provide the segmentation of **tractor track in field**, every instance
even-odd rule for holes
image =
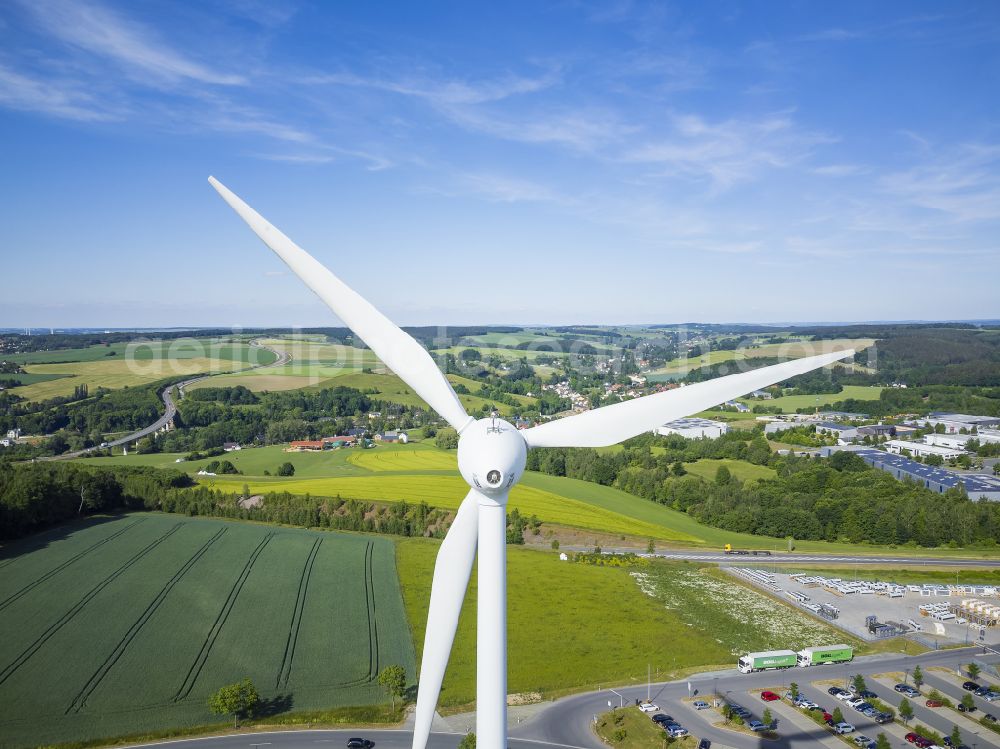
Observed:
[[[87,701],[114,666],[141,630],[162,604],[173,588],[204,555],[229,529],[223,528],[206,541],[169,580],[130,628],[112,652],[92,675],[67,708],[64,714],[79,713],[86,705]]]
[[[243,587],[251,572],[253,567],[263,550],[275,536],[276,532],[270,532],[262,540],[251,554],[239,576],[234,583],[224,604],[208,633],[195,660],[192,664],[183,682],[172,699],[173,702],[178,702],[186,698],[191,692],[210,653],[230,614]]]
[[[63,571],[94,550],[115,539],[143,521],[139,519],[126,526],[126,527],[95,543],[59,565],[53,568],[8,597],[0,602],[0,612],[4,609],[44,582]]]
[[[276,680],[275,687],[287,686],[291,674],[294,655],[303,614],[309,584],[315,559],[324,539],[318,537],[311,548],[306,560],[301,574],[296,601],[290,626],[282,663]]]
[[[370,648],[368,681],[373,681],[377,678],[379,662],[378,651],[378,631],[376,613],[373,561],[375,542],[369,542],[366,548],[364,581],[369,625],[369,640]]]
[[[54,635],[66,624],[70,621],[95,597],[104,589],[154,549],[180,529],[185,523],[179,522],[161,536],[147,545],[91,589],[82,598],[45,630],[42,634],[17,657],[0,672],[0,684],[2,684],[22,666]]]

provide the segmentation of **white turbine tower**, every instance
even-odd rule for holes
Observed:
[[[459,433],[458,468],[470,488],[440,548],[435,565],[419,682],[412,749],[425,749],[472,568],[478,550],[476,733],[478,749],[506,749],[506,504],[510,490],[522,476],[529,447],[605,447],[653,429],[662,424],[853,355],[852,349],[799,359],[606,406],[520,431],[504,420],[493,418],[476,419],[468,415],[450,384],[424,348],[213,177],[208,181],[260,238],[293,270],[378,357]]]

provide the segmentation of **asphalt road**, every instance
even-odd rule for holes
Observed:
[[[934,666],[957,667],[974,657],[996,663],[997,656],[983,657],[981,648],[966,648],[926,653],[918,656],[880,655],[857,658],[852,663],[820,667],[806,671],[794,670],[743,675],[732,669],[715,673],[699,674],[686,681],[653,684],[648,688],[651,700],[680,721],[696,737],[709,739],[715,747],[732,747],[736,749],[758,749],[765,744],[757,737],[716,727],[710,721],[719,717],[707,710],[697,711],[680,701],[690,694],[703,695],[707,702],[716,693],[751,710],[758,719],[765,705],[746,691],[798,681],[803,694],[831,710],[838,705],[860,731],[872,737],[882,729],[863,716],[855,713],[809,682],[819,680],[848,679],[855,674],[911,670],[918,662],[930,678],[939,681],[927,667]],[[647,685],[604,690],[563,697],[509,731],[509,749],[543,749],[547,747],[573,747],[583,749],[607,749],[590,729],[595,716],[608,710],[608,703],[631,705],[647,696]],[[410,749],[413,734],[408,730],[349,729],[345,730],[297,730],[235,734],[205,738],[172,740],[134,746],[170,746],[175,749],[234,749],[246,747],[268,747],[272,749],[322,749],[328,745],[344,749],[347,739],[356,735],[373,740],[377,749]],[[847,746],[829,741],[832,735],[805,719],[794,720],[792,711],[774,708],[779,721],[779,738],[765,743],[771,749],[815,749],[823,743],[833,746]],[[919,721],[943,731],[950,731],[950,714],[925,708],[920,700],[912,700]],[[428,749],[455,749],[462,736],[457,733],[432,733]],[[868,684],[889,703],[898,705],[900,696],[881,684]],[[1000,738],[983,731],[978,743],[987,749],[999,749]],[[893,746],[909,746],[897,739],[892,739]],[[957,695],[955,687],[946,690]]]
[[[173,419],[177,409],[173,397],[173,390],[176,388],[179,395],[178,399],[183,397],[185,387],[206,379],[214,375],[200,375],[167,387],[160,393],[165,409],[163,415],[155,422],[141,429],[126,436],[95,446],[78,451],[63,454],[50,459],[54,460],[69,459],[80,457],[94,451],[105,449],[131,443],[156,432],[163,428]],[[250,345],[270,351],[278,357],[276,361],[251,367],[241,371],[245,372],[253,369],[281,366],[291,361],[291,355],[287,352],[281,352],[262,346],[255,341],[251,341]]]
[[[736,555],[700,550],[687,551],[679,549],[663,550],[652,554],[640,553],[634,548],[601,547],[605,553],[637,553],[641,556],[652,556],[657,558],[734,564],[764,568],[770,565],[780,565],[788,563],[813,563],[903,565],[908,567],[921,566],[939,566],[964,568],[975,567],[1000,567],[1000,558],[958,557],[936,557],[893,555],[846,555],[776,552],[768,556]],[[561,546],[562,551],[592,551],[594,547],[572,546]]]
[[[763,708],[740,695],[749,689],[772,687],[776,684],[796,680],[801,684],[818,679],[847,679],[860,672],[911,671],[918,662],[925,671],[928,666],[944,666],[953,668],[975,656],[981,658],[981,648],[964,648],[931,652],[919,656],[885,655],[858,658],[847,664],[823,666],[821,670],[776,672],[772,671],[753,674],[740,674],[735,669],[713,674],[700,674],[689,679],[693,693],[705,695],[733,693],[732,699],[750,709],[759,718]],[[595,715],[608,710],[608,700],[618,705],[620,698],[608,690],[571,696],[557,701],[533,719],[514,728],[511,732],[512,737],[534,739],[552,743],[598,749],[603,746],[591,732],[590,725]],[[688,696],[688,681],[652,685],[650,692],[651,699],[676,718],[695,735],[723,746],[755,749],[761,745],[760,740],[714,727],[699,712],[680,704],[679,700]],[[774,749],[801,749],[816,746],[816,736],[782,721],[779,739],[765,743]],[[627,705],[647,696],[647,686],[617,689]],[[825,707],[836,701],[828,694],[814,700]],[[887,690],[876,688],[880,695]],[[993,663],[996,657],[986,659]]]

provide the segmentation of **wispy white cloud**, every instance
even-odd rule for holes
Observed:
[[[976,222],[1000,219],[1000,145],[975,143],[969,143],[934,156],[923,163],[909,169],[888,174],[880,182],[886,192],[913,206],[939,212],[956,222]]]
[[[348,72],[326,74],[306,77],[303,82],[307,84],[348,86],[372,89],[420,99],[439,107],[448,107],[499,101],[514,96],[539,92],[554,85],[559,79],[555,70],[534,78],[510,75],[477,81],[441,78],[436,78],[430,75],[378,76],[365,76]]]
[[[845,177],[856,176],[868,173],[870,171],[868,167],[854,164],[833,164],[814,168],[813,173],[821,176],[838,177]]]
[[[569,198],[550,187],[530,180],[498,174],[479,173],[475,174],[463,174],[457,180],[462,194],[472,193],[494,202],[510,203],[523,202],[537,202],[558,203],[566,205],[572,202]]]
[[[780,113],[756,119],[733,119],[712,123],[700,116],[691,114],[676,115],[671,119],[668,134],[652,139],[624,153],[624,160],[660,166],[668,174],[706,180],[718,189],[726,189],[737,183],[755,179],[763,169],[783,168],[804,158],[813,146],[835,140],[829,136],[798,127],[788,114]]]
[[[17,72],[0,63],[0,105],[23,111],[40,112],[57,117],[81,121],[96,121],[118,119],[116,115],[107,109],[106,104],[98,101],[79,84],[71,81],[50,78],[41,79]]]
[[[242,75],[216,70],[157,39],[153,31],[144,25],[124,17],[110,8],[98,4],[71,0],[28,0],[21,4],[42,28],[55,37],[93,55],[110,60],[117,64],[130,76],[143,75],[147,83],[176,84],[188,81],[226,86],[243,84],[247,81]]]

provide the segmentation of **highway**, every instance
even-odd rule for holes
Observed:
[[[651,700],[686,726],[694,736],[711,740],[714,749],[758,749],[765,744],[773,749],[815,749],[819,745],[847,747],[786,704],[771,703],[779,721],[779,738],[765,742],[752,735],[737,733],[710,723],[719,717],[707,710],[699,711],[680,701],[691,694],[709,700],[714,693],[744,705],[759,717],[765,704],[746,690],[770,688],[797,680],[805,693],[830,709],[837,706],[870,737],[886,728],[866,725],[864,718],[809,684],[816,680],[846,680],[858,673],[911,672],[918,662],[927,674],[931,665],[955,668],[974,657],[996,663],[997,657],[984,658],[980,647],[929,652],[918,656],[888,654],[860,657],[850,663],[800,670],[739,674],[735,669],[692,676],[689,680],[653,684],[648,687]],[[508,745],[512,749],[542,749],[546,747],[578,747],[582,749],[607,749],[590,729],[595,716],[608,710],[608,703],[629,705],[647,697],[647,685],[606,689],[573,695],[554,701],[530,718],[511,727]],[[195,739],[180,739],[132,746],[169,746],[173,749],[233,749],[249,747],[270,747],[274,749],[321,749],[328,746],[344,749],[347,739],[356,735],[373,740],[377,749],[410,749],[412,737],[410,730],[342,729],[338,730],[302,729],[283,731],[256,731]],[[434,732],[427,746],[431,749],[455,749],[463,734]],[[990,749],[1000,748],[1000,737],[985,730],[978,737],[980,746]],[[898,695],[877,684],[871,684],[881,695],[898,704]],[[910,747],[890,734],[893,747]],[[952,715],[942,711],[935,722],[948,721]]]
[[[765,556],[729,554],[703,550],[666,549],[650,554],[632,547],[605,547],[601,549],[605,553],[633,553],[646,557],[715,563],[724,563],[765,568],[769,565],[780,565],[791,563],[871,564],[914,567],[918,566],[975,567],[1000,567],[1000,558],[966,557],[951,556],[945,557],[865,554],[852,555],[812,553],[791,553],[777,551]],[[593,547],[564,545],[560,547],[563,551],[588,552],[593,551]]]
[[[60,460],[77,458],[95,451],[123,445],[137,441],[164,428],[174,418],[177,409],[173,397],[173,389],[177,389],[179,401],[183,397],[184,388],[213,376],[212,374],[203,374],[166,387],[160,394],[164,405],[164,413],[153,423],[129,435],[105,442],[100,445],[69,453],[65,453],[47,460]],[[274,353],[277,357],[276,361],[266,364],[259,364],[240,371],[244,372],[256,369],[283,366],[291,361],[291,355],[287,352],[282,352],[262,346],[258,341],[252,340],[249,345]]]

